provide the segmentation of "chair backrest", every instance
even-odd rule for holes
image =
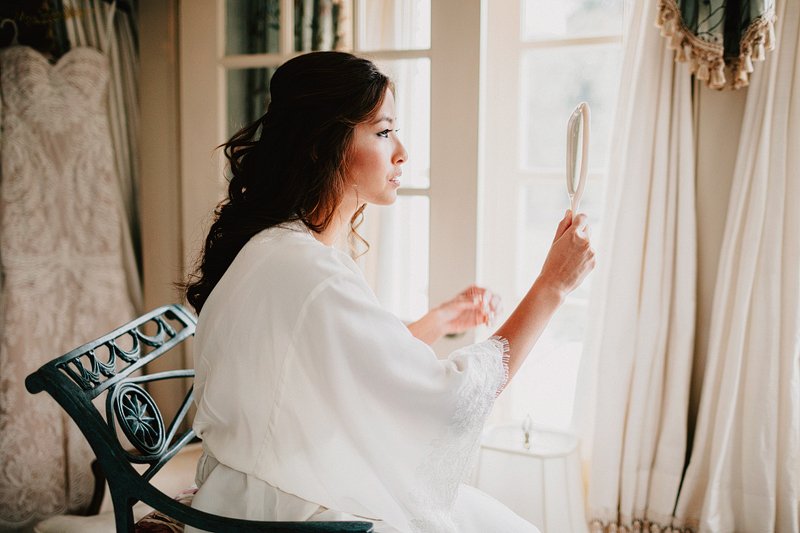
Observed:
[[[191,386],[176,413],[166,423],[158,406],[143,384],[164,380],[193,378],[195,372],[190,369],[175,370],[139,375],[144,366],[162,356],[195,334],[196,318],[181,305],[170,305],[158,308],[101,337],[47,363],[26,378],[26,387],[32,395],[44,391],[55,399],[76,423],[93,450],[108,482],[114,507],[117,531],[134,531],[132,507],[139,500],[180,522],[208,531],[326,531],[372,531],[372,525],[367,522],[308,522],[300,523],[248,521],[217,516],[183,505],[152,486],[149,481],[178,451],[195,437],[193,429],[179,431],[191,405],[193,395]],[[141,474],[133,464],[148,465]],[[97,406],[104,404],[104,414]]]

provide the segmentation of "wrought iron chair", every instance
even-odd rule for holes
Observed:
[[[178,432],[191,404],[193,395],[191,387],[176,414],[166,427],[160,409],[142,385],[160,380],[193,378],[194,370],[176,370],[144,375],[134,375],[143,367],[182,343],[195,333],[196,318],[181,305],[170,305],[155,309],[98,339],[81,346],[46,364],[26,378],[26,389],[33,394],[45,391],[53,397],[76,423],[91,446],[110,488],[117,532],[135,532],[132,507],[138,500],[183,524],[214,532],[270,531],[275,532],[372,532],[372,524],[365,522],[262,522],[236,519],[209,514],[183,504],[153,487],[149,481],[177,452],[196,436],[192,429]],[[105,394],[105,416],[94,404]],[[148,465],[141,475],[132,465]]]

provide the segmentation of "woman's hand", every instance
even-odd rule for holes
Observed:
[[[434,311],[438,311],[444,324],[445,334],[455,334],[464,332],[479,325],[489,325],[499,312],[501,301],[500,297],[493,294],[485,288],[472,285],[450,300],[437,307]]]
[[[595,265],[595,253],[590,244],[586,214],[578,214],[573,221],[572,213],[568,210],[564,218],[559,224],[552,244],[537,281],[550,287],[564,297],[578,287]]]
[[[461,333],[481,324],[490,324],[499,312],[501,301],[499,296],[493,294],[487,289],[473,285],[469,287],[450,300],[443,303],[430,311],[418,321],[413,323],[408,326],[413,335],[427,343],[431,344],[446,334],[454,334]]]

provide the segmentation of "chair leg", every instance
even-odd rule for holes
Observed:
[[[116,528],[117,533],[134,533],[134,523],[131,503],[127,497],[115,497],[112,495]]]

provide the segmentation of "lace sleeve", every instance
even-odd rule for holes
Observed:
[[[480,441],[481,432],[496,397],[503,388],[508,378],[508,360],[509,344],[506,338],[495,336],[485,341],[461,348],[450,355],[449,359],[468,376],[458,391],[452,418],[440,438],[431,443],[432,449],[430,454],[417,470],[417,474],[422,483],[413,496],[418,514],[411,523],[413,532],[457,532],[456,527],[440,509],[450,509],[455,499],[459,484],[467,479],[470,465],[475,458]]]
[[[496,397],[503,391],[509,380],[510,345],[508,340],[501,336],[495,335],[489,338],[489,341],[493,342],[501,351],[502,355],[502,362],[504,375],[501,383],[496,392]]]

